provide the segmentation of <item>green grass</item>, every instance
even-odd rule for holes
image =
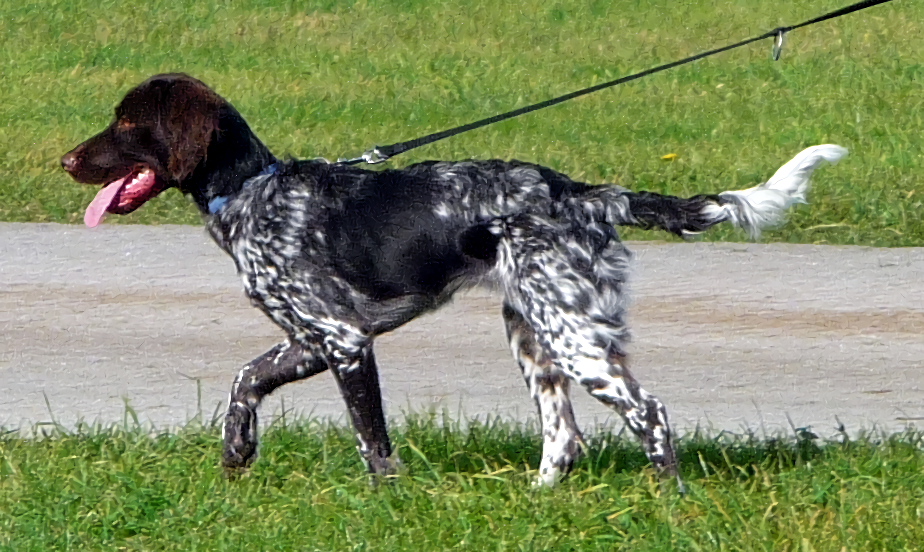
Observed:
[[[217,2],[213,0],[134,2],[59,0],[22,3],[0,0],[0,220],[77,222],[95,190],[72,183],[56,165],[60,155],[108,123],[112,108],[127,90],[155,72],[184,71],[201,78],[233,102],[276,154],[301,157],[353,155],[372,145],[397,142],[544,99],[809,18],[844,5],[846,0],[711,1],[577,0],[572,2],[407,0]],[[791,33],[781,62],[769,61],[770,41],[724,54],[408,153],[391,162],[394,167],[430,158],[518,158],[545,164],[590,182],[615,182],[630,187],[685,195],[748,186],[765,178],[803,147],[822,142],[840,143],[852,151],[844,163],[818,172],[810,206],[796,209],[790,224],[765,236],[774,241],[898,246],[924,244],[924,160],[920,147],[924,98],[924,2],[898,1]],[[172,190],[129,217],[110,217],[109,222],[198,224],[198,216],[185,199]],[[743,234],[718,229],[707,238],[744,240]],[[629,238],[664,237],[660,234],[627,232]],[[671,152],[679,156],[671,163],[660,159]]]
[[[221,444],[216,430],[190,428],[154,436],[138,429],[98,428],[40,439],[0,437],[0,549],[9,550],[489,550],[918,550],[924,536],[924,457],[919,433],[905,433],[877,441],[862,439],[818,444],[806,437],[773,440],[691,437],[681,440],[679,448],[688,495],[679,496],[672,482],[658,482],[634,440],[611,435],[595,436],[573,474],[554,490],[529,488],[538,463],[539,439],[531,429],[499,423],[472,423],[466,432],[432,418],[415,418],[392,433],[406,466],[404,473],[372,488],[360,465],[349,429],[304,422],[273,427],[264,437],[261,458],[245,476],[229,481],[216,466]]]

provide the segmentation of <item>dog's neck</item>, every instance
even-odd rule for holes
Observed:
[[[207,216],[216,214],[224,203],[238,194],[247,181],[265,172],[268,168],[276,163],[276,159],[264,144],[255,136],[246,123],[232,108],[219,115],[219,125],[208,147],[205,158],[180,189],[186,193],[190,194],[202,214]]]

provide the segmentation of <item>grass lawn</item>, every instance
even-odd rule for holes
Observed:
[[[709,1],[591,0],[572,1],[314,0],[303,3],[269,0],[238,2],[167,0],[131,3],[108,0],[43,0],[33,3],[0,3],[0,151],[0,220],[78,222],[95,189],[72,183],[57,165],[59,156],[108,123],[113,105],[134,85],[156,72],[183,71],[203,79],[231,101],[278,155],[336,158],[355,154],[372,145],[397,142],[538,101],[754,35],[782,24],[796,23],[844,5],[848,0]],[[431,158],[518,158],[545,164],[589,182],[617,182],[628,187],[687,195],[749,186],[764,179],[804,146],[826,142],[842,144],[852,152],[840,166],[818,172],[810,206],[797,208],[790,224],[764,237],[776,241],[899,246],[924,244],[924,160],[920,145],[924,99],[924,2],[898,1],[790,33],[781,62],[770,62],[770,40],[408,153],[390,162],[393,167]],[[198,223],[198,215],[181,195],[172,190],[129,217],[110,217],[108,223]],[[746,239],[741,233],[725,229],[711,232],[707,239]],[[627,232],[629,239],[664,238],[663,234]]]
[[[924,455],[919,434],[907,433],[876,442],[866,439],[818,444],[806,437],[771,440],[689,437],[679,447],[688,494],[680,497],[673,482],[658,482],[634,440],[609,435],[592,439],[574,474],[554,490],[529,488],[538,462],[539,440],[533,430],[502,424],[473,424],[467,432],[421,417],[393,432],[407,472],[373,488],[364,474],[349,430],[304,422],[275,427],[265,434],[261,458],[247,475],[229,481],[216,466],[221,444],[216,429],[191,428],[152,437],[143,431],[108,428],[45,439],[0,438],[0,550],[38,550],[582,550],[919,550],[924,538]]]

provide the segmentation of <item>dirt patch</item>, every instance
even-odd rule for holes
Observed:
[[[652,324],[667,323],[684,323],[692,325],[708,325],[734,327],[736,331],[755,331],[762,332],[774,329],[784,329],[791,332],[828,333],[851,335],[877,334],[881,333],[919,335],[924,334],[924,312],[905,310],[884,310],[880,312],[841,310],[824,310],[813,308],[803,310],[757,309],[751,306],[734,306],[722,308],[722,303],[726,298],[714,296],[695,298],[682,298],[667,301],[647,297],[637,301],[633,309],[634,320],[638,323]]]
[[[798,427],[811,426],[820,434],[833,434],[839,418],[852,432],[875,426],[891,430],[924,418],[924,295],[924,250],[733,244],[631,244],[636,253],[631,318],[634,335],[630,365],[643,387],[666,402],[673,423],[681,432],[703,427],[719,430],[791,431],[788,418]],[[282,337],[280,331],[247,303],[230,260],[196,227],[102,227],[92,231],[72,226],[4,224],[0,226],[0,369],[8,394],[0,410],[0,425],[23,427],[52,418],[69,425],[79,420],[121,422],[127,400],[144,420],[161,427],[183,423],[196,416],[210,417],[225,402],[232,379],[243,363],[266,351]],[[389,416],[398,417],[406,410],[445,409],[453,415],[534,420],[535,410],[505,343],[499,296],[477,290],[379,340],[377,352]],[[342,400],[330,375],[322,374],[309,381],[284,387],[264,404],[265,420],[282,409],[344,421]],[[576,388],[573,392],[579,421],[583,426],[620,425],[608,410]]]

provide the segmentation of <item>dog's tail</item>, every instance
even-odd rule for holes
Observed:
[[[722,192],[714,195],[700,195],[689,198],[681,198],[646,192],[634,193],[616,187],[590,192],[606,204],[606,221],[613,225],[626,225],[647,228],[658,228],[683,236],[699,233],[719,223],[726,222],[743,229],[753,238],[758,237],[762,229],[778,224],[783,220],[787,209],[797,203],[804,203],[812,172],[825,162],[833,164],[848,153],[844,147],[826,144],[808,147],[779,169],[767,182],[746,190]]]

